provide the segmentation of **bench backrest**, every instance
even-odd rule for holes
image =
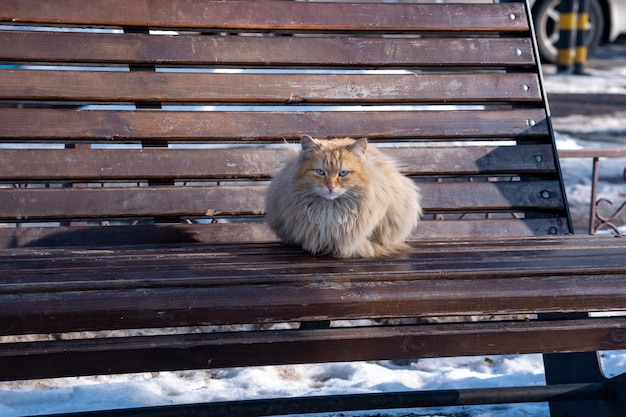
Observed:
[[[103,2],[4,0],[0,12],[0,224],[0,247],[45,244],[61,245],[198,241],[264,241],[276,239],[262,222],[265,186],[288,154],[284,141],[295,142],[304,134],[319,137],[365,137],[395,157],[421,186],[425,214],[414,236],[520,236],[570,233],[571,229],[527,10],[522,2],[487,4],[330,3],[286,1],[141,1],[112,0]]]

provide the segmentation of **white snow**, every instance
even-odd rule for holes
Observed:
[[[95,377],[4,383],[0,383],[0,415],[9,417],[35,414],[150,405],[159,405],[247,398],[278,397],[301,395],[329,395],[333,394],[396,391],[415,389],[469,388],[477,386],[500,387],[514,384],[535,385],[543,383],[541,355],[523,355],[422,360],[398,365],[388,361],[374,362],[279,366],[184,372],[169,372],[123,376]],[[528,404],[511,408],[511,416],[545,416],[548,408],[543,404]],[[500,409],[504,406],[486,407],[464,407],[461,411],[471,412],[473,416],[490,416],[491,410]],[[412,411],[416,415],[451,415],[444,409]],[[392,410],[382,414],[393,416],[407,415],[408,410]],[[361,412],[352,415],[369,415]],[[380,415],[379,411],[370,415]]]
[[[541,355],[508,355],[419,360],[399,363],[384,361],[378,362],[283,366],[197,371],[150,373],[129,375],[55,379],[34,381],[0,382],[0,416],[9,417],[112,408],[174,404],[248,398],[396,391],[412,389],[441,389],[544,384]],[[626,128],[626,112],[616,112],[605,117],[593,117],[571,116],[553,121],[559,131],[558,148],[568,149],[592,146],[616,146],[617,138],[623,141]],[[444,409],[395,410],[341,414],[347,416],[407,416],[488,417],[499,415],[510,417],[548,417],[547,404],[520,404],[512,406],[502,405]],[[616,68],[612,70],[595,70],[582,82],[580,77],[547,75],[545,79],[548,92],[580,92],[626,93],[626,68]],[[591,160],[562,160],[570,204],[586,208],[589,197]],[[622,173],[626,160],[603,160],[603,179],[600,192],[618,198],[625,188]],[[626,371],[626,352],[615,351],[601,353],[604,370],[608,377]],[[616,141],[612,143],[591,143],[579,140],[575,135],[580,132],[588,133],[597,129],[611,130]]]
[[[617,148],[626,146],[626,109],[616,108],[613,112],[605,114],[586,115],[582,114],[573,114],[566,117],[553,117],[553,125],[556,132],[558,149],[605,148]],[[546,89],[549,93],[610,94],[619,94],[626,95],[626,68],[621,65],[607,65],[605,61],[595,62],[599,64],[597,68],[591,67],[586,70],[589,76],[563,75],[556,75],[553,68],[548,69],[544,78]],[[591,189],[592,159],[569,159],[560,159],[567,191],[567,196],[576,230],[582,232],[587,230]],[[626,158],[602,158],[600,162],[600,181],[598,185],[598,195],[610,199],[613,204],[603,203],[600,212],[605,216],[609,216],[616,212],[626,199],[626,187],[624,177],[624,170],[626,166]],[[620,225],[626,223],[626,214],[618,218]],[[623,225],[620,229],[626,233],[626,229]]]
[[[150,405],[162,405],[246,398],[260,398],[302,395],[329,395],[333,394],[399,391],[414,389],[442,389],[544,384],[541,355],[509,355],[503,356],[428,359],[400,364],[386,361],[374,362],[279,366],[200,371],[150,373],[120,376],[93,377],[4,383],[0,383],[0,415],[7,417],[64,412]],[[392,410],[364,413],[346,413],[345,416],[457,416],[486,417],[501,414],[504,410],[507,417],[548,417],[547,404],[519,404],[512,406],[503,405],[432,409]],[[603,354],[607,375],[612,376],[622,372],[626,364],[626,353],[612,352]]]
[[[592,94],[626,94],[626,68],[622,67],[600,68],[594,68],[590,66],[584,71],[589,75],[587,76],[555,74],[554,70],[546,65],[550,72],[546,70],[544,79],[546,87],[549,93]]]

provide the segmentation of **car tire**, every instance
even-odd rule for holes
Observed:
[[[556,63],[558,51],[556,45],[559,38],[559,15],[558,6],[561,0],[538,0],[533,8],[533,18],[537,40],[539,53],[543,62],[550,63]],[[590,29],[585,43],[590,52],[601,43],[604,34],[605,28],[605,19],[602,8],[599,0],[587,0],[589,9]]]

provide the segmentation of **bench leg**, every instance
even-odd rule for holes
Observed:
[[[546,379],[547,385],[560,384],[586,383],[603,382],[606,380],[600,369],[598,359],[596,352],[585,352],[581,353],[543,354]],[[555,401],[549,403],[551,417],[618,417],[618,414],[613,414],[609,406],[606,402],[599,400],[582,400],[578,401]],[[624,414],[619,414],[619,416],[624,416]]]
[[[607,381],[607,396],[610,403],[613,416],[626,416],[626,372]]]
[[[578,352],[572,353],[543,354],[546,381],[547,385],[560,384],[589,383],[603,382],[608,381],[601,370],[599,359],[596,352]],[[607,402],[600,400],[582,400],[578,401],[557,401],[549,402],[551,417],[617,417],[626,415],[621,413],[615,414]],[[587,313],[577,314],[571,313],[569,314],[551,314],[541,315],[539,319],[587,318]]]

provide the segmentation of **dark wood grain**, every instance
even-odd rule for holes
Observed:
[[[0,198],[4,202],[0,208],[0,219],[8,220],[17,218],[25,220],[81,218],[109,218],[175,216],[202,216],[259,215],[264,214],[264,200],[265,186],[235,185],[222,185],[218,186],[166,187],[119,187],[97,188],[88,187],[68,188],[28,188],[0,189]],[[564,207],[558,181],[530,181],[526,182],[484,182],[450,183],[427,182],[419,184],[422,196],[422,206],[425,210],[434,212],[455,211],[461,212],[510,210],[514,211],[535,210],[558,210]]]
[[[289,160],[293,152],[288,149],[258,148],[218,148],[214,149],[7,149],[2,151],[3,162],[0,166],[0,181],[86,181],[169,179],[187,180],[198,179],[268,179]],[[396,160],[401,171],[407,175],[490,175],[512,173],[518,175],[523,173],[539,175],[548,175],[555,170],[552,146],[531,144],[523,146],[500,146],[412,147],[380,147],[382,151]],[[293,144],[295,151],[300,148],[299,144]],[[459,153],[464,155],[463,160],[458,158]]]
[[[391,67],[473,66],[502,68],[502,66],[527,67],[534,63],[530,38],[504,38],[487,40],[483,38],[400,38],[274,37],[179,36],[156,36],[141,34],[56,33],[52,38],[45,33],[37,32],[1,32],[0,36],[4,46],[0,51],[0,60],[39,62],[119,64],[194,65],[255,67],[286,66],[370,68]]]
[[[492,31],[497,30],[514,32],[529,30],[522,4],[498,4],[473,7],[457,4],[393,4],[333,4],[320,8],[311,3],[276,1],[254,2],[238,1],[172,2],[153,0],[130,2],[115,0],[87,6],[78,0],[57,1],[54,8],[49,8],[35,0],[5,0],[0,16],[0,21],[14,23],[42,23],[96,25],[164,27],[207,29],[244,29],[248,30],[263,29],[327,30],[383,30],[392,31],[403,30],[418,31],[422,30],[459,31]],[[518,18],[510,19],[511,13]]]
[[[272,332],[246,332],[237,335],[214,333],[210,334],[163,336],[28,343],[0,346],[0,365],[3,370],[1,380],[28,379],[65,376],[191,369],[202,369],[254,365],[259,362],[274,364],[395,359],[414,360],[420,358],[466,355],[512,354],[546,352],[560,352],[569,350],[624,349],[623,329],[626,325],[624,318],[612,318],[587,321],[557,321],[553,322],[436,324],[415,326],[345,329],[298,330],[282,331],[279,337]],[[159,350],[151,349],[154,345],[160,346]],[[354,350],[355,345],[363,347]]]
[[[124,245],[145,245],[209,243],[274,242],[278,240],[265,223],[257,222],[240,222],[236,223],[144,225],[124,226],[109,226],[105,227],[93,226],[17,227],[0,228],[0,249],[24,247],[60,247],[75,246],[106,247]],[[528,218],[524,219],[507,218],[495,219],[483,215],[483,218],[460,220],[422,220],[412,234],[412,239],[437,238],[447,238],[456,239],[470,236],[495,238],[503,235],[503,231],[508,236],[562,235],[569,232],[567,220],[563,217]]]
[[[472,279],[483,272],[487,273],[480,280],[509,279],[531,276],[549,278],[563,275],[593,277],[603,276],[608,269],[623,268],[624,241],[612,239],[582,236],[549,236],[532,238],[506,237],[495,238],[418,239],[411,242],[411,248],[405,255],[385,260],[359,259],[345,260],[312,256],[294,246],[280,245],[275,242],[264,244],[227,242],[223,244],[169,245],[153,248],[138,247],[108,248],[24,248],[18,251],[3,251],[0,256],[2,282],[0,286],[0,293],[8,294],[31,293],[40,288],[48,292],[121,290],[133,288],[218,288],[241,284],[250,285],[316,285],[324,282],[312,267],[317,265],[317,273],[333,273],[327,282],[346,283],[364,283],[375,280],[381,283],[400,281],[435,280],[446,267],[451,267],[449,277],[441,280],[463,280]],[[92,267],[105,263],[111,268],[105,273]],[[245,268],[252,260],[259,264],[256,268]],[[47,270],[46,276],[38,276],[39,270]],[[25,272],[22,276],[14,276],[17,270]],[[268,275],[266,271],[275,271],[275,275]],[[329,291],[341,289],[330,286]]]
[[[232,111],[205,112],[197,111],[149,111],[91,110],[83,111],[40,109],[0,109],[0,139],[11,140],[66,140],[105,141],[111,143],[128,141],[165,140],[205,141],[210,140],[299,140],[302,135],[309,134],[318,137],[344,137],[445,139],[458,138],[544,138],[548,133],[545,110],[532,108],[507,110],[423,111],[259,111],[252,112]]]
[[[478,314],[511,314],[528,312],[583,311],[590,309],[622,309],[626,268],[625,243],[610,238],[594,248],[594,239],[561,238],[523,241],[480,242],[473,249],[473,240],[416,242],[408,257],[382,263],[365,260],[343,261],[315,258],[292,249],[273,246],[196,246],[192,252],[188,248],[132,251],[127,250],[31,250],[31,258],[24,252],[14,259],[9,251],[1,254],[0,263],[23,271],[23,279],[0,284],[0,312],[2,333],[114,328],[163,327],[201,322],[211,324],[387,317],[399,317]],[[38,279],[30,284],[29,271]]]
[[[355,103],[488,102],[541,101],[537,76],[529,73],[510,74],[494,73],[464,74],[431,74],[427,73],[375,75],[351,74],[253,74],[187,73],[56,71],[20,71],[5,71],[0,81],[0,99],[90,101],[119,102],[156,101],[160,102],[261,103],[295,104],[312,103]]]

